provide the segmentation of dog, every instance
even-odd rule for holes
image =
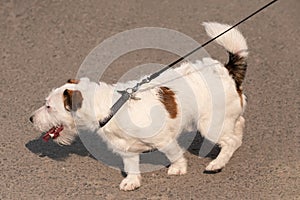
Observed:
[[[109,122],[103,127],[99,128],[99,120],[103,120],[109,115],[110,109],[114,103],[121,95],[116,90],[130,88],[139,81],[133,81],[111,85],[101,82],[92,82],[88,78],[72,79],[62,86],[53,90],[46,99],[45,104],[35,112],[29,119],[39,131],[45,132],[44,140],[52,139],[59,144],[70,145],[77,133],[77,127],[95,132],[101,136],[111,150],[117,153],[123,158],[124,170],[127,174],[120,184],[120,189],[126,191],[137,189],[141,184],[141,177],[139,167],[139,154],[146,151],[157,149],[165,154],[171,163],[168,169],[168,175],[182,175],[187,173],[187,161],[184,157],[184,151],[176,140],[184,130],[196,130],[209,139],[209,128],[212,118],[212,113],[224,109],[223,122],[216,122],[221,128],[220,133],[215,141],[221,148],[219,155],[207,165],[205,171],[218,171],[226,165],[236,150],[241,146],[245,121],[243,115],[246,105],[246,98],[243,93],[242,86],[247,67],[246,59],[248,55],[248,50],[246,41],[242,34],[235,28],[215,40],[220,45],[224,47],[229,54],[229,60],[226,64],[222,64],[218,61],[210,58],[204,58],[194,63],[186,62],[175,68],[168,70],[149,83],[143,85],[123,106]],[[214,105],[211,105],[211,92],[203,78],[208,76],[216,78],[221,81],[223,88],[219,90],[224,92],[224,101],[214,101]],[[213,38],[231,26],[213,22],[203,23],[208,35]]]

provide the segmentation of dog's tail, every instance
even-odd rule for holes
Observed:
[[[245,77],[247,66],[246,58],[248,55],[247,45],[246,40],[243,36],[238,30],[234,28],[223,35],[216,39],[216,42],[225,48],[229,53],[229,62],[224,66],[228,69],[229,73],[233,78],[235,82],[237,90],[241,95],[242,89],[241,85]],[[208,35],[213,38],[230,28],[232,26],[217,23],[213,22],[208,22],[203,23],[203,24]]]

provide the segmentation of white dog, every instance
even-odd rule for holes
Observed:
[[[151,82],[144,85],[136,92],[134,98],[128,100],[112,119],[104,127],[99,128],[99,120],[105,119],[108,115],[111,107],[120,96],[117,90],[132,87],[138,82],[136,81],[114,85],[109,85],[102,82],[98,83],[92,82],[86,77],[79,80],[70,80],[64,85],[52,91],[46,99],[45,105],[38,109],[30,119],[39,130],[46,132],[44,140],[51,138],[61,144],[70,144],[76,134],[76,128],[87,129],[98,133],[113,151],[121,155],[127,175],[120,184],[120,190],[133,190],[141,186],[141,178],[139,168],[139,153],[153,149],[157,149],[164,153],[172,163],[168,170],[168,175],[179,175],[187,173],[187,162],[183,155],[184,151],[178,144],[176,140],[181,132],[192,129],[199,130],[204,137],[210,138],[210,125],[214,123],[221,127],[218,137],[213,139],[221,148],[219,155],[205,169],[209,171],[217,171],[223,168],[242,143],[243,126],[245,121],[242,115],[246,105],[246,99],[242,92],[241,85],[244,79],[247,65],[245,59],[248,55],[246,40],[237,29],[233,29],[217,39],[216,42],[224,47],[229,53],[229,62],[224,65],[217,61],[210,58],[205,58],[195,63],[183,63],[180,67],[166,71],[160,76]],[[223,88],[217,91],[223,93],[224,99],[212,100],[214,91],[210,89],[203,77],[211,77],[220,80]],[[214,37],[231,26],[214,23],[204,23],[205,29],[210,37]],[[223,120],[213,123],[212,112],[224,113]]]

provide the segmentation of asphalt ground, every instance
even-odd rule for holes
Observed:
[[[247,75],[243,88],[249,99],[245,114],[246,122],[242,147],[236,152],[230,162],[219,174],[203,174],[204,169],[212,158],[200,158],[189,151],[185,154],[188,159],[188,172],[185,176],[168,177],[166,168],[152,172],[144,173],[141,188],[132,192],[119,191],[119,184],[123,177],[120,171],[113,169],[94,159],[78,139],[72,146],[61,147],[52,142],[44,143],[40,137],[41,133],[34,129],[28,120],[31,113],[42,105],[46,96],[52,89],[65,83],[67,79],[75,77],[80,65],[91,50],[106,39],[120,32],[140,27],[163,27],[181,32],[202,43],[208,39],[201,25],[205,20],[233,24],[269,1],[264,0],[246,1],[233,0],[171,1],[36,1],[15,1],[1,0],[0,5],[0,65],[1,69],[0,80],[1,137],[0,152],[0,199],[180,199],[300,199],[300,177],[299,98],[300,84],[299,52],[300,2],[296,0],[282,0],[248,21],[239,27],[247,39],[250,50]],[[102,78],[109,83],[115,82],[131,67],[150,62],[167,64],[174,59],[174,55],[156,50],[140,50],[124,55],[113,63]],[[226,54],[219,46],[212,44],[205,48],[214,57],[226,61]],[[196,140],[193,145],[197,146],[200,142]]]

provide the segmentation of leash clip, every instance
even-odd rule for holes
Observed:
[[[132,88],[125,88],[127,89],[120,91],[116,91],[122,95],[124,94],[128,94],[130,99],[136,100],[140,100],[142,99],[133,94],[138,90],[138,86],[136,86]]]
[[[137,97],[135,97],[137,96],[133,94],[138,90],[139,86],[137,84],[136,86],[132,88],[128,88],[124,91],[130,95],[130,99],[137,100],[141,100],[141,98]]]

